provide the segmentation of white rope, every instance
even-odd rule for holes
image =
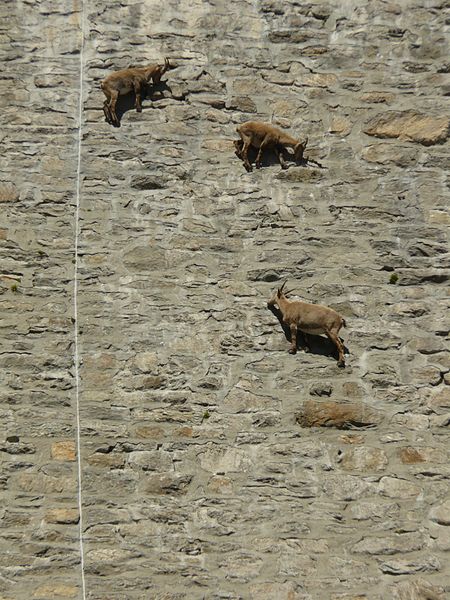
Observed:
[[[84,29],[84,2],[81,0],[80,19],[80,29],[81,33],[80,50],[79,91],[78,124],[76,193],[75,222],[74,259],[74,279],[73,298],[74,320],[74,355],[75,389],[76,427],[76,444],[78,479],[78,500],[79,522],[79,542],[81,575],[82,595],[83,600],[86,600],[86,594],[84,564],[83,525],[82,486],[81,444],[80,404],[79,393],[80,389],[79,370],[78,325],[78,288],[79,238],[80,228],[79,224],[81,176],[81,155],[82,133],[83,111],[83,94],[84,90],[83,86],[84,72],[84,44],[85,40]]]

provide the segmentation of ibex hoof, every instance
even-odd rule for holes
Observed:
[[[297,352],[298,351],[294,348],[290,348],[288,352],[290,353],[288,354],[294,354],[294,356]]]
[[[142,112],[142,107],[136,107],[136,112],[140,112],[138,113]]]
[[[260,163],[256,163],[255,165],[257,169],[260,169],[261,168],[261,164]]]
[[[341,368],[345,368],[345,366],[346,366],[344,361],[339,361],[337,364],[338,367]]]
[[[284,170],[287,170],[288,169],[288,165],[287,164],[283,164],[282,166],[281,164],[281,168]]]
[[[252,172],[253,170],[251,166],[245,166],[246,171],[248,172]]]

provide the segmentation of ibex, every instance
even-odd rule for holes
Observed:
[[[135,106],[137,112],[142,112],[141,95],[151,79],[154,85],[158,84],[162,76],[171,66],[168,59],[166,57],[163,65],[152,64],[146,67],[136,67],[123,69],[111,74],[101,82],[101,88],[106,97],[103,107],[104,113],[107,121],[116,126],[120,125],[116,112],[116,103],[119,96],[127,94],[134,90],[136,99]]]
[[[312,304],[301,301],[287,299],[287,295],[290,291],[283,291],[287,281],[277,290],[269,300],[267,304],[268,308],[272,309],[276,304],[281,312],[283,324],[290,328],[291,340],[291,347],[288,352],[294,355],[297,351],[297,333],[298,329],[303,332],[305,339],[306,349],[309,349],[307,334],[319,335],[324,333],[335,345],[338,351],[339,356],[338,361],[338,367],[345,367],[344,347],[338,335],[341,328],[347,326],[344,318],[331,308],[321,305]]]
[[[252,167],[248,159],[248,150],[251,145],[259,150],[256,159],[256,168],[261,168],[261,162],[262,154],[265,149],[273,149],[277,155],[282,168],[286,170],[287,166],[285,159],[287,153],[286,148],[290,147],[294,149],[294,157],[297,162],[302,160],[304,151],[308,142],[307,136],[303,141],[294,138],[271,124],[253,121],[249,121],[238,126],[236,130],[242,139],[234,142],[236,149],[236,155],[243,160],[246,171],[252,171]]]

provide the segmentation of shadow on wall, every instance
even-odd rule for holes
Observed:
[[[338,352],[336,346],[327,337],[316,335],[308,334],[308,344],[310,353],[323,356],[329,356],[338,360]],[[269,309],[277,318],[282,328],[288,342],[291,342],[291,335],[290,328],[284,324],[281,311],[275,306],[269,307]],[[297,349],[304,349],[306,345],[304,335],[298,328],[296,345]],[[348,355],[350,352],[344,343],[344,353]],[[342,338],[339,339],[343,342]]]
[[[281,150],[283,154],[284,159],[289,166],[298,166],[307,167],[310,163],[321,169],[324,169],[323,165],[314,160],[304,157],[300,160],[295,160],[294,154],[283,147]],[[266,167],[275,165],[279,166],[280,162],[274,150],[272,149],[266,149],[262,155],[261,164],[262,167]],[[248,150],[248,157],[250,164],[254,164],[258,153],[258,149],[251,145]],[[242,160],[240,153],[244,144],[240,139],[234,141],[235,151],[236,156]]]
[[[120,127],[121,120],[124,114],[130,110],[135,110],[136,100],[134,92],[124,95],[120,95],[117,100],[116,109],[116,114],[119,122],[119,126],[111,122],[111,125]],[[166,81],[161,81],[157,84],[147,86],[145,93],[142,97],[142,100],[148,99],[152,101],[160,100],[165,98],[164,91],[171,93],[171,89]],[[105,121],[108,122],[108,121],[105,113]],[[146,110],[144,106],[142,110]]]
[[[262,157],[261,163],[262,167],[265,167],[275,165],[279,165],[279,161],[278,158],[273,150],[266,150]],[[248,148],[248,158],[250,163],[253,164],[255,163],[258,151],[253,145]],[[242,140],[237,140],[234,142],[236,150],[235,154],[238,158],[242,158],[238,153],[242,150],[243,144]],[[288,160],[291,158],[287,157],[285,158]]]

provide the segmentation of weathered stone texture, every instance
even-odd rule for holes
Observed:
[[[387,113],[378,115],[371,120],[364,131],[369,135],[384,138],[399,138],[414,141],[426,145],[431,145],[445,142],[449,135],[449,131],[450,121],[448,117],[433,117],[411,111],[399,112],[394,112],[388,111]]]
[[[343,401],[339,402],[319,402],[308,400],[304,405],[302,411],[297,414],[297,420],[302,427],[332,427],[340,429],[348,429],[356,427],[371,427],[377,425],[381,419],[379,414],[364,403],[355,404]]]
[[[2,143],[0,182],[1,435],[0,600],[82,599],[79,529],[83,531],[86,596],[89,600],[426,600],[443,600],[450,595],[449,450],[450,401],[448,199],[448,45],[445,4],[440,0],[402,2],[276,1],[36,0],[4,0],[0,7]],[[332,306],[346,317],[347,369],[337,369],[333,346],[324,338],[311,338],[311,353],[287,354],[289,343],[265,301],[285,277],[303,299]],[[236,125],[250,119],[271,120],[295,135],[310,137],[306,154],[323,166],[293,166],[284,173],[270,155],[261,170],[248,174],[233,152]],[[143,101],[143,113],[125,109],[120,129],[104,123],[100,80],[114,69],[161,60],[166,55],[177,66],[165,76],[169,86]],[[81,451],[78,457],[74,344],[74,289],[81,21],[84,29],[80,194],[77,283]],[[78,505],[78,459],[81,466],[82,515]]]

